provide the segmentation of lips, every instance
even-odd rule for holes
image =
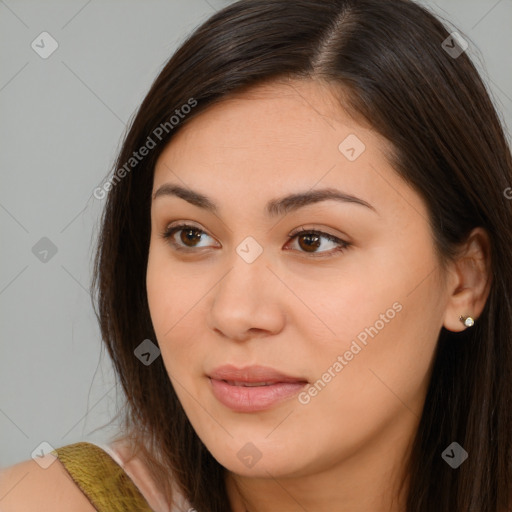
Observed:
[[[300,377],[289,376],[272,368],[263,366],[255,365],[243,368],[238,368],[232,365],[224,365],[213,370],[209,375],[210,378],[217,380],[224,380],[235,385],[254,384],[266,385],[284,382],[299,382],[306,383],[307,379]]]
[[[215,369],[208,375],[211,385],[212,393],[219,402],[236,412],[256,412],[266,410],[299,393],[309,382],[304,378],[287,375],[272,368],[261,366],[252,366],[241,369],[231,365],[225,365]]]

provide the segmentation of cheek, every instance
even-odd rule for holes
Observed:
[[[353,273],[351,279],[345,280],[343,293],[338,293],[325,314],[338,335],[317,341],[318,350],[311,354],[311,361],[315,361],[316,379],[312,396],[304,396],[304,402],[310,400],[308,407],[326,412],[342,429],[373,429],[404,411],[419,417],[428,384],[431,366],[442,321],[443,300],[442,289],[437,280],[434,257],[429,262],[424,253],[423,259],[411,257],[405,266],[390,258],[373,259],[374,265],[364,273]],[[377,284],[382,275],[386,276],[386,286]]]
[[[191,264],[177,262],[170,258],[166,250],[159,247],[155,249],[150,248],[147,271],[146,284],[149,308],[152,322],[164,363],[170,376],[176,376],[180,380],[184,378],[188,380],[191,374],[192,364],[201,352],[199,347],[201,340],[198,330],[198,315],[202,316],[204,326],[204,298],[211,286],[204,280],[204,271],[195,270]]]
[[[341,340],[330,342],[320,341],[305,356],[314,368],[315,380],[302,396],[294,411],[294,423],[289,425],[290,431],[283,430],[283,439],[295,435],[299,439],[307,437],[304,431],[316,432],[311,442],[320,453],[328,444],[334,457],[345,457],[364,446],[394,424],[402,425],[400,431],[406,432],[404,425],[413,425],[420,417],[429,380],[429,372],[435,349],[438,332],[433,312],[430,318],[422,313],[427,308],[426,301],[434,298],[426,287],[407,297],[391,291],[378,293],[374,303],[382,304],[369,311],[353,309],[353,317],[347,317],[347,323],[337,323],[340,332],[350,322],[350,333]],[[317,418],[322,418],[321,426]],[[322,433],[320,442],[318,431]]]
[[[186,295],[188,291],[186,287],[184,288],[178,273],[172,269],[168,258],[166,259],[162,249],[158,248],[154,249],[150,247],[146,279],[146,285],[149,308],[154,329],[160,344],[174,329],[179,319],[185,315],[185,308]]]

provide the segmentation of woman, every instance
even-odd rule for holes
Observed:
[[[104,510],[290,511],[505,512],[511,508],[512,375],[511,156],[503,130],[481,79],[464,51],[464,41],[417,4],[401,0],[268,1],[242,0],[215,14],[192,34],[165,66],[140,107],[119,154],[114,174],[94,195],[108,194],[96,260],[95,286],[102,334],[127,397],[125,427],[113,444],[102,449],[86,443],[61,447],[52,456],[60,460],[44,471],[31,471],[26,489],[53,510],[65,509]],[[13,485],[32,462],[12,467],[2,487]],[[10,509],[36,507],[13,491]],[[36,491],[46,484],[44,497]]]

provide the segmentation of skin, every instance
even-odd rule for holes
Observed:
[[[199,437],[226,471],[226,484],[234,511],[405,511],[403,495],[397,491],[406,458],[424,403],[437,339],[442,325],[455,332],[465,329],[458,316],[468,314],[477,319],[488,295],[488,236],[479,228],[474,230],[459,259],[442,269],[435,252],[425,204],[420,196],[396,174],[385,157],[391,149],[387,141],[346,114],[330,87],[317,81],[268,83],[211,107],[182,128],[161,155],[155,169],[153,192],[166,183],[185,186],[211,197],[219,207],[216,215],[173,195],[153,199],[151,211],[152,230],[147,271],[147,290],[151,315],[165,367],[186,413]],[[271,366],[286,374],[316,382],[350,346],[359,333],[372,326],[397,302],[401,308],[307,405],[293,397],[259,413],[240,413],[223,406],[212,394],[207,373],[222,364]],[[306,206],[280,217],[267,218],[264,205],[273,198],[330,186],[362,199],[374,208],[330,200]],[[332,252],[338,245],[322,237],[316,252],[327,257],[314,257],[299,236],[290,240],[287,235],[300,226],[334,235],[351,245],[342,252]],[[194,224],[202,238],[188,242],[180,231],[172,239],[188,252],[179,252],[161,234],[167,226],[183,222]],[[355,134],[367,147],[355,161],[349,161],[337,146],[350,134]],[[250,235],[264,250],[254,262],[248,264],[235,250]],[[250,441],[262,455],[259,461],[249,468],[236,455]]]

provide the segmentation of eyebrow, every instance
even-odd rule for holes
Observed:
[[[266,210],[268,217],[274,217],[283,215],[308,205],[328,200],[334,200],[346,203],[351,203],[363,206],[377,213],[377,210],[370,204],[362,199],[333,188],[325,188],[312,191],[300,192],[271,200],[267,203]],[[212,199],[207,196],[192,189],[169,183],[165,183],[153,195],[153,200],[165,196],[176,196],[196,206],[217,214],[218,212],[218,207]]]

